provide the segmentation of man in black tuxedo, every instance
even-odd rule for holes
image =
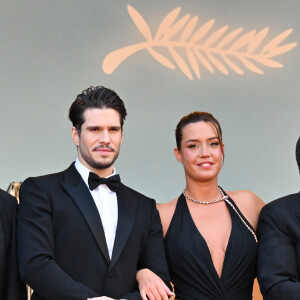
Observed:
[[[264,299],[271,300],[293,300],[300,299],[300,192],[280,198],[271,202],[263,208],[260,217],[258,231],[259,229],[258,273],[258,278],[260,286]],[[300,137],[296,146],[296,157],[298,166],[300,172]]]
[[[0,300],[24,300],[27,298],[25,284],[20,281],[17,263],[16,245],[15,236],[15,217],[17,202],[15,198],[2,190],[0,190]]]
[[[34,289],[32,300],[48,299],[57,300],[118,299],[141,299],[136,279],[137,271],[146,268],[154,272],[169,285],[169,275],[164,251],[162,229],[155,201],[133,190],[121,183],[113,165],[118,156],[123,137],[123,123],[126,116],[126,110],[123,102],[113,90],[100,86],[88,88],[79,95],[69,109],[69,117],[72,123],[72,137],[78,151],[78,158],[69,168],[62,172],[25,180],[20,189],[20,205],[17,220],[18,254],[21,278]]]

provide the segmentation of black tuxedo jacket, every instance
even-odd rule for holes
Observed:
[[[15,235],[15,215],[17,203],[16,199],[7,193],[0,189],[0,300],[22,300],[26,299],[26,293],[25,284],[21,283],[19,276],[17,262],[16,246]]]
[[[300,299],[300,193],[283,197],[272,202],[265,206],[262,210],[260,217],[258,230],[259,234],[258,261],[258,278],[260,286],[264,299],[273,300],[285,300],[283,299],[293,300]]]
[[[100,216],[90,192],[73,163],[68,169],[60,173],[27,179],[22,185],[20,191],[20,202],[17,221],[18,254],[21,278],[34,289],[32,300],[42,299],[61,300],[85,300],[92,297],[107,296],[114,298],[141,299],[137,288],[136,271],[142,268],[148,268],[160,276],[165,282],[169,283],[169,275],[164,250],[161,224],[154,200],[146,197],[122,184],[117,193],[118,203],[118,222],[112,257],[110,260]]]

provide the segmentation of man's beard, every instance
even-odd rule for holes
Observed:
[[[86,155],[83,153],[81,153],[81,155],[85,162],[89,165],[94,169],[96,169],[101,170],[106,169],[112,166],[118,157],[119,155],[119,151],[112,150],[114,151],[114,156],[111,161],[103,162],[97,161],[93,159],[91,155]]]

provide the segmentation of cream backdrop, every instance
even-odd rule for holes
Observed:
[[[0,0],[0,55],[1,109],[0,113],[1,159],[0,187],[6,189],[11,181],[22,181],[27,177],[64,170],[76,157],[76,152],[70,136],[71,125],[67,118],[68,108],[79,92],[91,85],[103,85],[114,89],[124,101],[129,112],[124,129],[124,141],[116,167],[124,183],[161,202],[165,202],[179,195],[185,185],[182,167],[174,160],[173,149],[175,145],[174,130],[178,121],[184,115],[195,110],[210,111],[219,120],[223,128],[226,158],[218,183],[227,190],[250,189],[268,202],[280,196],[299,191],[299,175],[296,164],[294,151],[296,141],[300,134],[300,103],[299,99],[300,73],[299,45],[275,57],[276,61],[283,64],[282,69],[256,64],[265,74],[258,75],[236,60],[245,75],[239,75],[225,64],[229,74],[224,76],[216,67],[212,74],[199,62],[201,78],[197,79],[190,65],[189,67],[194,79],[190,80],[177,66],[175,70],[167,68],[158,62],[144,49],[129,56],[110,75],[104,72],[102,64],[108,54],[120,48],[144,42],[144,38],[129,15],[128,6],[134,8],[147,23],[153,35],[165,16],[177,7],[181,7],[178,20],[186,14],[199,17],[195,30],[210,20],[216,20],[209,35],[225,25],[229,25],[227,33],[241,27],[244,33],[254,30],[258,32],[268,27],[269,31],[262,44],[266,44],[281,33],[291,28],[292,32],[282,42],[282,46],[300,41],[300,0],[183,0],[148,1],[118,0]],[[177,64],[164,46],[155,49],[172,63]],[[179,56],[188,64],[183,49],[178,49]]]

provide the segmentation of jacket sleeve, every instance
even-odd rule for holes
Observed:
[[[4,283],[4,300],[23,300],[27,299],[26,289],[25,284],[20,281],[18,269],[16,249],[16,242],[15,229],[16,219],[15,221],[16,214],[16,210],[17,202],[15,198],[5,193],[2,200],[3,204],[0,208],[0,216],[3,226],[4,233],[5,237],[5,252],[4,256],[5,264],[5,269],[1,270],[3,278],[5,278]]]
[[[293,234],[290,232],[290,228],[287,224],[289,218],[296,218],[294,214],[290,215],[277,207],[267,205],[262,211],[260,216],[258,232],[259,232],[258,265],[258,279],[264,299],[271,300],[280,300],[285,299],[294,300],[299,299],[300,291],[300,287],[298,265],[298,260],[294,238]],[[300,224],[300,220],[297,219],[298,223],[298,229]]]
[[[152,200],[150,224],[148,234],[147,240],[138,264],[138,269],[148,268],[162,279],[168,287],[172,290],[167,262],[165,253],[162,228],[161,222],[158,211],[156,208],[156,204],[154,200]],[[133,296],[133,294],[125,295],[121,298],[132,300],[141,299],[138,291],[138,298]]]
[[[55,260],[55,240],[53,227],[52,210],[51,204],[43,187],[38,181],[38,178],[28,178],[22,185],[20,191],[20,203],[17,215],[17,235],[18,249],[17,249],[21,279],[29,285],[38,295],[44,299],[59,300],[86,300],[87,298],[100,297],[97,293],[85,285],[75,280],[62,270]]]

